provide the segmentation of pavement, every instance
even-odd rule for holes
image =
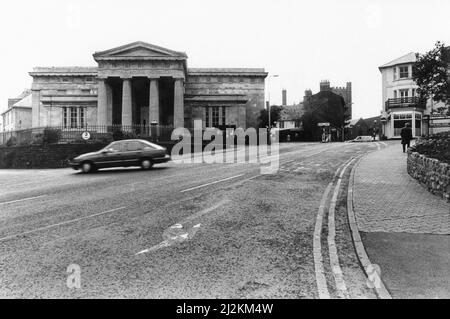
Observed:
[[[356,169],[354,183],[354,207],[357,224],[368,255],[372,263],[380,266],[382,279],[393,298],[450,298],[450,277],[448,273],[450,266],[450,204],[430,193],[414,179],[408,175],[406,168],[406,154],[402,153],[401,146],[398,142],[387,142],[387,147],[377,152],[373,152],[363,158]]]

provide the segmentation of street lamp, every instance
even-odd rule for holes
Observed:
[[[272,126],[271,119],[271,112],[270,95],[270,89],[269,82],[270,84],[270,79],[273,78],[279,77],[279,75],[277,73],[276,75],[272,75],[267,78],[267,82],[268,96],[268,113],[269,131],[270,131]]]

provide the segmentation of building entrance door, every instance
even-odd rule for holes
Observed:
[[[149,107],[147,106],[144,106],[140,107],[140,124],[144,133],[148,135],[149,133],[149,125],[150,127],[149,118]]]

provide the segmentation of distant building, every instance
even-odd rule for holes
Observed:
[[[8,106],[7,110],[0,114],[2,125],[1,131],[12,131],[26,129],[31,128],[32,124],[32,99],[31,90],[26,90],[21,94],[15,98],[8,99]]]
[[[413,66],[416,61],[416,53],[411,52],[379,67],[382,77],[382,104],[381,121],[383,122],[382,129],[382,134],[390,139],[395,138],[400,138],[401,129],[409,122],[413,130],[413,136],[418,137],[426,135],[450,130],[450,118],[437,113],[437,109],[445,104],[443,103],[437,103],[430,100],[424,100],[419,97],[417,93],[417,86],[412,77],[412,72]]]
[[[365,136],[370,135],[369,128],[366,121],[362,118],[358,119],[356,119],[350,120],[349,124],[346,127],[347,130],[346,139],[354,139],[358,136]]]
[[[378,117],[354,119],[350,121],[346,128],[346,139],[354,139],[358,136],[372,136],[374,132],[378,137],[381,131],[381,126],[380,115]]]
[[[346,107],[346,117],[348,120],[352,118],[352,84],[351,82],[347,82],[345,87],[331,87],[330,82],[327,80],[323,80],[320,84],[320,91],[330,91],[343,97]]]
[[[280,118],[276,123],[276,127],[279,129],[288,129],[301,128],[302,125],[301,120],[304,111],[303,108],[303,103],[296,105],[284,106],[282,109],[280,113]]]
[[[348,118],[346,106],[344,99],[342,96],[335,93],[328,89],[324,89],[317,93],[310,95],[311,91],[307,90],[305,93],[305,98],[303,102],[303,107],[305,114],[304,120],[302,124],[310,139],[315,140],[319,140],[323,130],[316,125],[319,123],[330,123],[329,127],[333,141],[342,140],[344,132],[345,122]]]

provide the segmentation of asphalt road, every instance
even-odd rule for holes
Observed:
[[[319,144],[282,144],[280,154],[280,170],[274,175],[261,175],[259,164],[191,164],[169,163],[160,165],[149,171],[137,169],[114,169],[86,175],[69,169],[47,170],[0,170],[0,297],[53,298],[260,298],[318,298],[312,249],[314,229],[317,213],[324,190],[335,174],[336,169],[355,155],[376,150],[379,144]],[[351,251],[350,244],[338,236],[337,241],[345,253],[341,258],[345,273],[354,278],[359,266]],[[67,286],[68,270],[69,265],[79,265],[82,287],[71,289]]]

